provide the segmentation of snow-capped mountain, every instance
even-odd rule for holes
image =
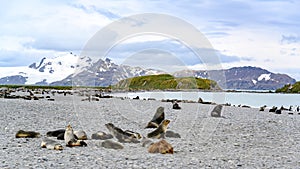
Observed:
[[[104,60],[100,59],[92,65],[87,69],[80,72],[76,74],[72,74],[70,75],[66,78],[61,81],[58,81],[51,84],[52,85],[64,85],[87,86],[108,86],[114,84],[115,84],[121,80],[128,78],[139,76],[150,75],[166,73],[164,72],[159,70],[149,69],[145,69],[138,67],[133,67],[125,65],[118,65],[114,63],[108,58]]]
[[[0,68],[0,80],[0,84],[35,84],[46,85],[51,83],[55,81],[63,80],[63,79],[76,71],[92,66],[92,60],[88,57],[81,57],[71,54],[73,53],[69,53],[63,55],[52,58],[44,58],[39,62],[33,63],[27,67],[23,66],[24,67],[4,67]]]
[[[52,58],[43,58],[40,62],[32,63],[28,67],[24,67],[0,68],[0,84],[26,84],[49,85],[70,85],[93,86],[107,86],[116,83],[121,80],[131,77],[165,73],[159,70],[149,69],[145,69],[138,67],[134,67],[123,65],[117,65],[107,58],[103,60],[101,59],[95,62],[91,58],[86,56],[82,57],[77,56],[71,53],[70,53]]]
[[[8,68],[0,67],[0,84],[28,84],[68,86],[72,85],[85,86],[108,86],[116,83],[124,79],[138,76],[162,74],[166,72],[158,70],[150,69],[146,69],[124,65],[117,65],[107,58],[105,59],[93,60],[89,57],[82,57],[69,53],[53,58],[44,58],[39,62],[33,63],[26,67],[20,67]],[[237,67],[221,70],[210,70],[212,71],[201,70],[197,71],[193,70],[185,70],[173,73],[173,75],[177,77],[185,77],[190,76],[215,80],[218,84],[218,85],[224,89],[274,90],[282,87],[286,84],[292,84],[296,82],[294,79],[285,74],[276,74],[260,68],[247,66],[249,67]]]
[[[296,82],[296,80],[292,78],[285,74],[276,74],[264,69],[256,67],[246,66],[244,67],[236,67],[228,69],[218,70],[207,71],[203,70],[197,71],[187,71],[187,70],[174,73],[174,75],[180,77],[187,76],[191,76],[211,79],[217,81],[220,86],[224,89],[235,89],[258,90],[274,90],[282,87],[287,84],[292,84]],[[225,83],[220,81],[221,77],[219,80],[218,76],[208,76],[211,74],[219,74],[219,77],[224,76]]]

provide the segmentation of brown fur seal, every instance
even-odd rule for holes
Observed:
[[[211,113],[211,116],[214,117],[221,117],[222,105],[218,105],[216,106],[215,106]]]
[[[170,144],[165,140],[161,140],[149,146],[148,151],[150,153],[155,153],[168,154],[172,154],[174,153],[172,145]]]
[[[57,129],[59,130],[50,131],[46,133],[47,137],[58,137],[58,135],[63,134],[65,133],[65,129]]]
[[[100,140],[104,140],[113,138],[114,137],[110,134],[104,133],[106,132],[99,131],[96,133],[92,134],[91,138],[93,139]]]
[[[118,142],[117,142],[110,140],[106,140],[102,142],[101,145],[102,147],[110,149],[123,149],[124,148],[123,145]]]
[[[20,130],[16,133],[15,137],[18,138],[39,138],[40,137],[40,133],[32,131],[28,131]]]
[[[155,138],[159,139],[160,138],[164,138],[165,136],[166,131],[169,123],[170,123],[170,120],[166,120],[168,119],[164,120],[163,120],[157,129],[151,132],[146,136],[149,138]]]
[[[46,138],[43,138],[41,145],[42,148],[45,148],[53,150],[63,150],[63,146],[57,142],[51,139],[44,137]]]
[[[70,124],[66,127],[66,130],[64,134],[64,141],[65,139],[66,146],[70,147],[79,146],[87,146],[87,145],[84,141],[78,140],[76,139],[74,134],[73,129]]]
[[[87,140],[88,139],[87,136],[86,132],[85,132],[82,130],[76,130],[78,131],[74,131],[74,135],[76,136],[78,140]]]
[[[178,101],[174,101],[172,108],[175,109],[180,110],[178,109],[182,109],[181,108],[177,102]]]
[[[150,122],[149,122],[145,128],[157,128],[161,122],[165,119],[164,108],[165,107],[158,107],[154,116]]]
[[[105,125],[110,132],[114,137],[118,139],[119,142],[126,143],[138,143],[140,142],[136,136],[136,134],[132,134],[131,132],[126,132],[122,130],[122,129],[115,126],[111,123],[109,123],[105,124]]]

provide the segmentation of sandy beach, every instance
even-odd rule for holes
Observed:
[[[210,113],[214,106],[195,103],[180,103],[182,110],[173,110],[171,103],[154,100],[138,100],[114,98],[104,98],[99,101],[80,101],[85,97],[66,95],[55,95],[55,101],[49,101],[45,99],[39,100],[7,99],[0,98],[0,123],[0,149],[1,153],[0,160],[0,168],[132,168],[262,168],[298,168],[300,164],[300,116],[295,112],[291,115],[284,111],[278,115],[267,111],[261,112],[256,108],[223,107],[222,115],[226,118],[216,118],[210,117]],[[166,118],[172,120],[168,129],[180,134],[182,138],[166,138],[167,141],[173,145],[175,154],[149,154],[147,149],[140,144],[124,143],[124,149],[118,150],[106,149],[100,146],[102,140],[92,140],[91,135],[98,131],[108,132],[104,125],[110,122],[121,128],[138,132],[145,136],[152,130],[144,128],[151,119],[159,106],[164,106]],[[87,147],[65,147],[64,141],[58,140],[65,148],[61,151],[49,150],[40,148],[41,141],[47,131],[65,128],[70,123],[75,130],[83,129],[88,134]],[[41,138],[15,138],[15,134],[20,129],[41,132]]]

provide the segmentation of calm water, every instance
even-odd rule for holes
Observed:
[[[113,96],[127,97],[132,98],[138,96],[142,99],[154,98],[158,100],[165,99],[174,99],[189,100],[198,101],[199,96],[205,101],[209,101],[221,104],[224,103],[230,103],[233,105],[247,105],[253,107],[259,107],[265,105],[269,107],[275,106],[279,107],[283,106],[288,108],[291,104],[294,109],[296,105],[300,105],[300,94],[289,94],[267,93],[256,93],[240,92],[236,93],[222,92],[162,92],[157,91],[153,92],[140,92],[118,93],[114,93]]]

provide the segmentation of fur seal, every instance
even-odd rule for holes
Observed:
[[[92,134],[91,138],[93,139],[100,140],[104,140],[113,138],[114,137],[110,134],[104,133],[106,132],[99,131],[96,133]]]
[[[40,133],[32,131],[28,131],[20,130],[16,133],[15,137],[18,138],[39,138],[40,137]]]
[[[76,136],[78,140],[87,140],[87,135],[85,131],[81,130],[77,130],[75,131],[74,132],[75,137]]]
[[[145,128],[157,128],[161,122],[165,119],[164,108],[165,107],[158,107],[154,116],[150,122],[149,122]]]
[[[211,114],[212,117],[221,117],[222,106],[223,107],[224,106],[220,105],[216,105],[212,111]]]
[[[110,149],[122,149],[125,147],[123,145],[118,142],[117,142],[110,140],[106,140],[102,142],[101,145],[102,147]]]
[[[51,139],[44,137],[46,138],[43,138],[41,145],[42,148],[45,148],[53,150],[63,150],[63,146],[57,142]]]
[[[105,124],[105,125],[109,131],[119,142],[124,143],[138,143],[140,142],[138,137],[137,136],[136,138],[137,134],[132,134],[132,132],[126,132],[122,130],[122,129],[115,126],[111,123],[109,123]]]
[[[178,109],[182,109],[181,108],[177,102],[175,101],[173,104],[172,108],[175,109],[180,110]]]
[[[260,107],[259,111],[264,111],[267,106],[265,105],[261,107]]]
[[[57,136],[63,133],[64,134],[65,133],[65,129],[57,129],[59,130],[49,131],[46,133],[47,137],[59,137]]]
[[[168,154],[172,154],[174,153],[172,145],[170,144],[165,140],[161,140],[149,146],[148,151],[150,153],[155,153]]]
[[[84,141],[78,140],[76,139],[74,134],[73,129],[70,124],[66,127],[66,130],[64,134],[64,138],[66,146],[70,147],[79,146],[87,146],[87,145]]]
[[[158,138],[156,139],[164,138],[165,136],[166,131],[169,123],[170,123],[170,120],[166,120],[168,119],[164,120],[163,120],[159,126],[158,128],[151,132],[146,136],[149,138]]]
[[[274,106],[268,111],[271,112],[275,112],[277,109],[278,108]]]

